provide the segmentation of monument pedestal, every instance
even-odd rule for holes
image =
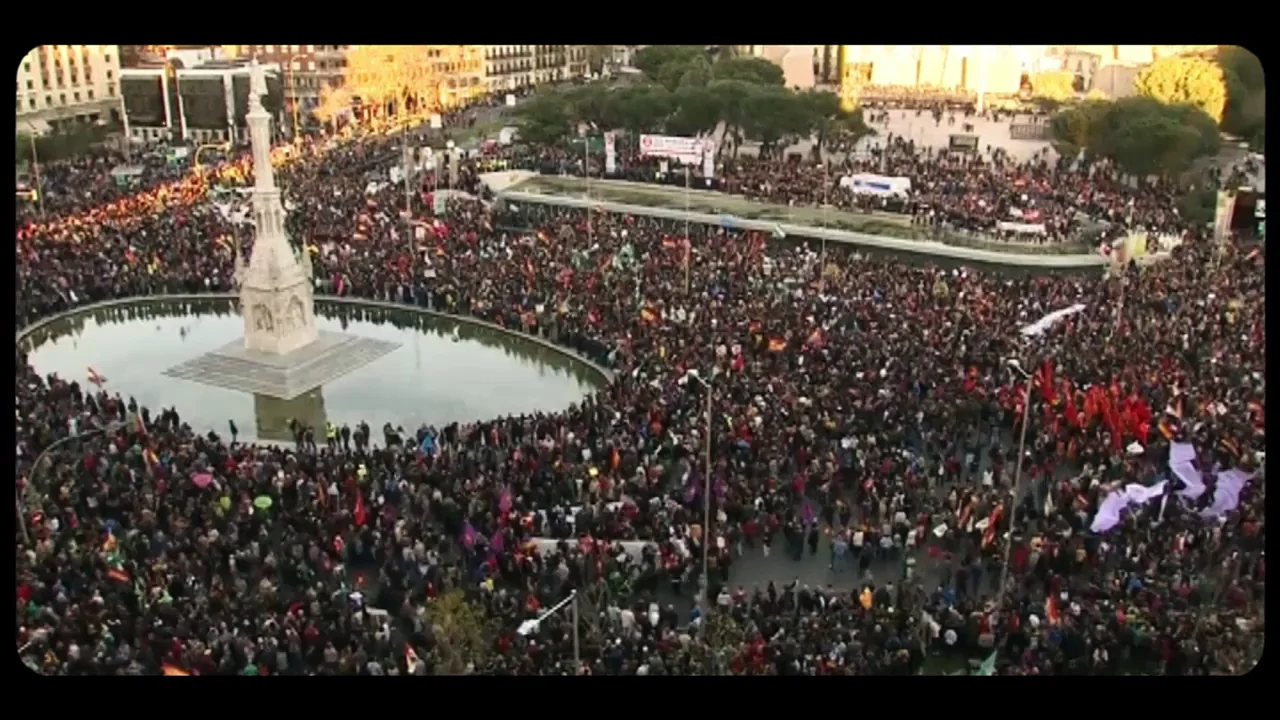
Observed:
[[[266,353],[246,348],[243,341],[237,341],[166,370],[165,375],[232,390],[263,395],[274,398],[289,400],[319,387],[375,360],[397,348],[398,343],[328,331],[319,331],[314,342],[285,354]]]

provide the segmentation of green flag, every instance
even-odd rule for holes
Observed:
[[[987,659],[974,671],[973,675],[978,676],[994,676],[997,653],[997,651],[993,651]]]

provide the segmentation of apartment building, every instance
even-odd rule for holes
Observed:
[[[16,105],[17,131],[41,134],[68,123],[94,123],[120,120],[119,76],[120,70],[119,45],[44,45],[31,50],[22,60],[17,70]]]
[[[335,87],[342,84],[348,45],[223,45],[225,57],[240,59],[257,59],[260,63],[276,65],[283,69],[284,111],[288,118],[296,116],[304,122],[314,108],[319,104],[322,91],[327,87]]]
[[[490,92],[510,91],[538,84],[560,82],[573,77],[583,77],[589,75],[587,45],[489,45],[484,47],[485,85]]]

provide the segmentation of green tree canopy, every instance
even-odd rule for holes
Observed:
[[[540,94],[519,106],[515,110],[521,140],[534,145],[552,145],[560,142],[569,136],[572,126],[571,106],[560,93],[549,91]]]
[[[633,66],[641,71],[651,80],[655,82],[661,82],[661,73],[664,67],[671,65],[684,65],[696,57],[705,57],[705,51],[701,46],[689,45],[649,45],[636,52],[632,61]]]
[[[1215,121],[1197,107],[1189,105],[1169,105],[1146,96],[1136,96],[1112,103],[1089,101],[1059,112],[1051,122],[1055,145],[1061,154],[1073,154],[1085,148],[1092,156],[1110,158],[1125,172],[1139,176],[1176,173],[1186,170],[1195,158],[1217,152],[1219,139]]]
[[[1265,75],[1261,62],[1252,52],[1238,46],[1221,46],[1216,51],[1215,58],[1223,70],[1227,97],[1221,125],[1224,131],[1250,139],[1265,126]]]
[[[713,67],[713,74],[716,79],[723,80],[739,80],[753,84],[780,87],[785,85],[785,77],[781,67],[765,58],[750,56],[728,58],[718,61]]]
[[[1197,106],[1217,123],[1221,121],[1226,102],[1227,91],[1225,78],[1222,66],[1203,57],[1189,56],[1177,56],[1159,59],[1142,69],[1135,80],[1135,88],[1139,94],[1170,105],[1189,104]]]
[[[432,642],[431,654],[435,662],[434,675],[458,675],[469,674],[472,668],[482,668],[492,652],[497,633],[493,623],[485,615],[483,610],[469,601],[463,590],[453,590],[430,601],[422,610],[424,622],[429,629]]]

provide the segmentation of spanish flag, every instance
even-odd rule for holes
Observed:
[[[1057,606],[1057,598],[1051,594],[1046,599],[1044,603],[1046,620],[1050,626],[1054,626],[1058,625],[1060,621],[1060,617]]]
[[[117,541],[113,533],[109,529],[107,535],[104,541],[102,547],[103,552],[111,553],[117,548]]]
[[[106,574],[108,578],[123,583],[128,583],[130,579],[127,573],[120,569],[112,568]]]
[[[145,448],[142,453],[142,457],[149,467],[158,464],[159,460],[155,452],[150,448]]]
[[[540,230],[537,232],[537,236],[540,241],[544,243],[550,243],[550,237],[544,230]]]
[[[654,310],[648,307],[646,307],[641,310],[640,315],[641,319],[645,322],[652,323],[657,322],[659,316]]]
[[[1162,418],[1158,424],[1158,428],[1160,432],[1168,441],[1172,441],[1178,429],[1170,422],[1168,418]]]
[[[189,676],[189,673],[173,665],[167,663],[162,665],[161,671],[163,676]]]
[[[1241,455],[1238,443],[1236,443],[1231,437],[1221,439],[1219,444],[1223,451],[1230,455],[1234,459],[1238,461]]]
[[[785,339],[778,337],[774,337],[769,340],[767,348],[770,352],[780,352],[786,348],[787,343]]]
[[[91,367],[87,367],[87,377],[89,382],[99,387],[100,387],[106,382],[106,378],[102,376],[95,370]]]
[[[987,525],[983,532],[982,543],[983,548],[989,545],[995,540],[997,528],[1003,512],[1003,504],[997,504],[988,518]]]

